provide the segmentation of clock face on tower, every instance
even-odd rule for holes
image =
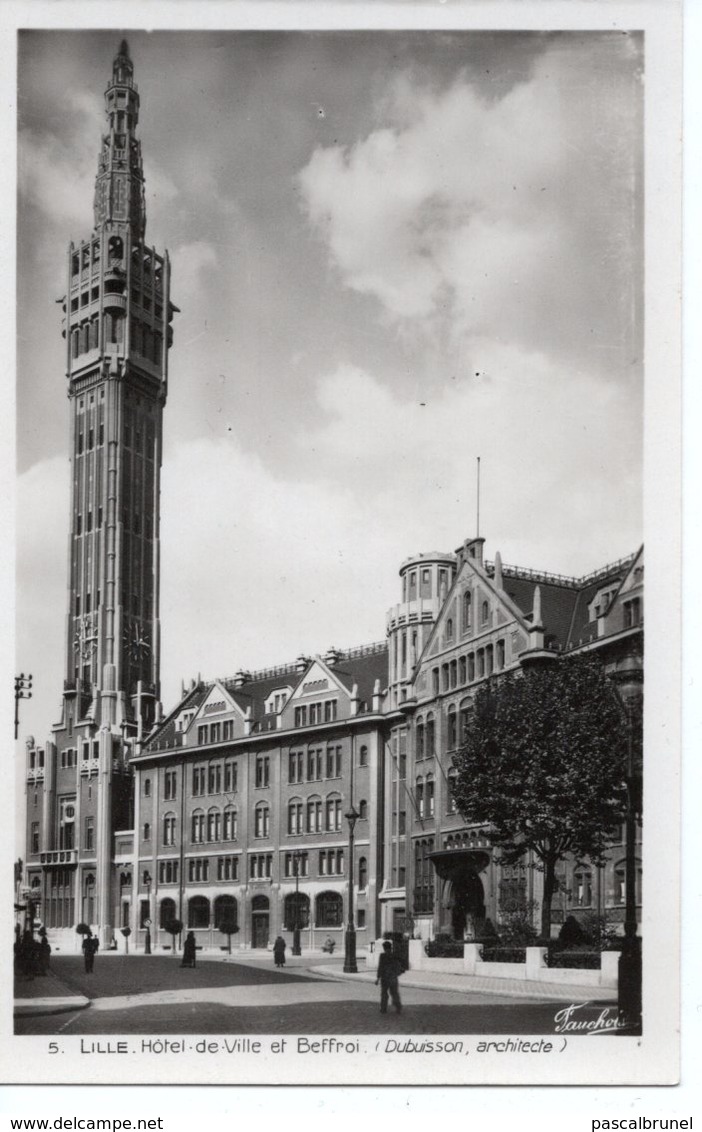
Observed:
[[[151,646],[147,632],[137,623],[133,622],[124,629],[123,637],[129,659],[135,662],[141,661],[149,655],[151,650]]]

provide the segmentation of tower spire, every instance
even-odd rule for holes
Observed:
[[[128,225],[133,242],[143,242],[146,224],[143,169],[140,143],[135,134],[139,111],[139,93],[133,78],[133,66],[126,39],[123,39],[113,62],[112,75],[105,92],[105,100],[108,129],[103,136],[96,181],[94,204],[94,224],[96,230]]]

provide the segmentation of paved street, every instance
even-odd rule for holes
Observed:
[[[195,970],[181,968],[177,959],[169,956],[98,957],[93,975],[85,974],[81,957],[55,957],[51,968],[68,993],[87,996],[92,1002],[87,1009],[55,1014],[36,1014],[15,1019],[16,1034],[183,1034],[192,1033],[273,1034],[440,1033],[470,1034],[487,1033],[542,1034],[554,1032],[554,1016],[564,1003],[528,998],[514,999],[503,995],[402,987],[403,1013],[383,1016],[378,1011],[378,989],[368,980],[344,981],[310,971],[304,960],[292,970],[277,971],[271,963],[200,960]],[[593,1005],[580,1009],[580,1017],[595,1017],[602,1007]]]

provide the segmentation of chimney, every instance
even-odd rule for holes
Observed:
[[[469,539],[464,542],[463,549],[465,559],[472,561],[482,569],[483,567],[483,552],[485,539],[481,537]]]
[[[248,671],[239,669],[236,673],[234,679],[234,687],[239,688],[251,680],[251,673]]]
[[[377,678],[374,685],[373,691],[372,706],[373,712],[380,712],[381,708],[381,690],[380,679]]]
[[[495,554],[494,567],[494,582],[497,589],[503,589],[502,566],[501,554],[498,550]]]
[[[296,663],[296,669],[297,673],[302,674],[306,669],[310,661],[310,658],[302,654],[298,656]]]
[[[355,682],[352,687],[350,702],[350,713],[353,717],[358,714],[359,702],[358,686]]]
[[[330,647],[322,658],[329,667],[334,667],[341,658],[341,651],[334,647]]]

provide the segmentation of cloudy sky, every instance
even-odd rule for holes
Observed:
[[[475,530],[475,460],[482,457],[481,534],[510,563],[579,575],[631,551],[641,540],[641,154],[642,40],[618,33],[179,33],[128,34],[142,101],[140,126],[147,188],[147,240],[171,253],[177,318],[166,409],[162,497],[162,681],[165,707],[172,706],[183,677],[220,675],[384,637],[385,610],[399,598],[397,567],[411,552],[453,549]],[[19,59],[18,367],[18,667],[34,671],[36,696],[23,710],[23,729],[43,738],[58,714],[62,674],[68,510],[68,407],[58,299],[65,291],[67,243],[91,232],[93,186],[104,113],[102,97],[120,32],[22,32]]]

